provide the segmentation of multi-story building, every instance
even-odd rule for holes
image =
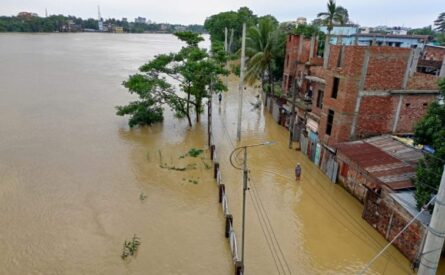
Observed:
[[[138,17],[136,18],[135,18],[134,22],[136,23],[140,23],[145,24],[146,22],[146,18],[144,17]]]
[[[334,150],[332,146],[338,143],[388,133],[406,134],[413,132],[413,126],[425,115],[428,105],[437,98],[438,92],[437,79],[445,74],[445,67],[439,73],[427,74],[417,67],[422,59],[422,48],[409,48],[382,46],[375,44],[371,46],[349,45],[329,45],[329,50],[323,51],[328,54],[321,59],[322,52],[315,37],[307,38],[297,35],[289,35],[287,42],[283,83],[283,90],[288,93],[294,80],[297,79],[299,84],[299,99],[296,104],[297,116],[294,136],[300,139],[302,149],[309,157],[335,180],[338,167],[331,165]]]

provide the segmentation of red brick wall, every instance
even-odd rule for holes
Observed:
[[[375,135],[391,132],[393,123],[393,116],[395,112],[397,106],[391,96],[384,97],[371,96],[367,97],[363,97],[361,100],[360,108],[356,130],[356,134],[358,138],[363,138]]]
[[[445,57],[445,47],[441,48],[442,47],[437,47],[425,46],[423,57],[423,59],[429,60],[442,61]]]
[[[414,75],[409,78],[407,88],[409,90],[438,90],[438,83],[439,77],[434,75],[427,74],[415,72]]]
[[[364,90],[381,90],[402,89],[403,85],[403,81],[411,51],[411,49],[390,47],[369,47],[370,51],[370,56]]]
[[[397,125],[396,132],[401,133],[413,132],[413,128],[416,123],[427,113],[428,105],[436,99],[436,96],[432,95],[404,95],[403,98],[400,113],[399,120]],[[398,97],[394,97],[394,101],[398,103]],[[406,105],[409,104],[409,106]]]
[[[409,214],[390,198],[386,196],[384,190],[381,198],[372,192],[368,191],[365,203],[365,208],[363,214],[363,218],[388,240],[392,240],[412,218]],[[400,235],[393,244],[397,248],[411,261],[415,260],[416,255],[421,243],[422,238],[425,232],[420,222],[416,220],[413,224],[410,225],[406,231]]]

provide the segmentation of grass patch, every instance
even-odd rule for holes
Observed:
[[[134,235],[132,239],[129,241],[125,240],[123,246],[122,254],[120,258],[125,259],[129,256],[133,256],[136,254],[137,250],[141,243],[139,238],[135,235]]]

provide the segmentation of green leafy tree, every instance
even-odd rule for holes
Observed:
[[[149,125],[156,122],[162,121],[162,110],[163,106],[168,105],[175,113],[178,118],[186,117],[190,126],[192,126],[191,114],[193,109],[196,116],[196,122],[200,123],[200,115],[203,111],[203,100],[210,96],[211,91],[219,92],[227,90],[218,76],[228,73],[222,68],[226,58],[224,51],[214,50],[211,57],[204,49],[200,49],[198,45],[203,39],[199,34],[188,32],[179,32],[174,35],[187,44],[178,53],[162,54],[157,56],[152,60],[140,67],[140,73],[130,76],[128,80],[122,84],[128,88],[130,93],[135,93],[139,96],[139,100],[132,102],[126,106],[117,106],[117,115],[131,115],[129,123],[131,127],[138,125]]]
[[[232,28],[234,31],[234,37],[232,47],[230,50],[233,52],[237,51],[241,47],[242,26],[245,22],[247,27],[256,25],[258,21],[258,17],[247,7],[242,7],[236,11],[231,11],[223,12],[213,15],[209,17],[205,20],[204,27],[209,33],[211,37],[212,48],[214,44],[223,44],[225,37],[224,31],[226,27],[230,31]]]
[[[443,35],[445,32],[445,12],[442,12],[434,22],[435,28],[437,31],[442,33]]]
[[[418,144],[422,144],[431,146],[435,149],[433,154],[426,154],[423,160],[419,161],[416,173],[416,178],[414,182],[416,189],[415,195],[417,202],[417,206],[419,209],[431,199],[432,194],[435,194],[440,183],[445,157],[445,105],[438,102],[434,102],[430,105],[426,115],[415,127],[415,142]],[[445,98],[445,79],[442,79],[439,83],[439,88],[442,99]]]
[[[246,79],[249,84],[253,84],[256,80],[261,79],[264,89],[267,77],[269,90],[273,95],[273,89],[274,69],[282,70],[282,64],[277,64],[279,59],[284,59],[284,46],[285,38],[284,33],[280,30],[277,22],[272,20],[269,18],[265,18],[260,21],[258,25],[250,27],[247,31],[246,46],[246,54],[248,58],[246,74]]]

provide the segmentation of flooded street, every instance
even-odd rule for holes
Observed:
[[[234,274],[229,245],[224,235],[224,217],[218,201],[218,190],[213,178],[207,145],[207,115],[203,114],[202,124],[189,129],[185,120],[175,120],[167,109],[164,124],[142,129],[129,130],[126,118],[116,116],[114,106],[124,104],[133,99],[120,84],[129,75],[135,73],[138,67],[157,54],[180,50],[181,44],[171,35],[84,34],[0,34],[0,252],[0,274]],[[361,218],[362,205],[339,186],[331,183],[326,176],[298,151],[288,149],[288,132],[273,121],[268,111],[251,109],[257,92],[249,88],[245,98],[241,144],[236,143],[237,82],[231,78],[229,92],[223,96],[221,105],[213,100],[213,129],[224,182],[239,244],[241,237],[242,173],[229,165],[229,154],[236,146],[272,140],[277,144],[248,149],[251,190],[247,196],[245,269],[247,274],[352,274],[361,270],[386,244],[384,238]],[[370,269],[368,274],[412,274],[408,261],[392,246]],[[128,240],[135,234],[142,240],[136,257],[124,261],[120,257],[124,240]],[[298,161],[303,166],[302,179],[297,184],[293,176],[293,168]],[[192,148],[205,149],[197,158],[184,155]]]

